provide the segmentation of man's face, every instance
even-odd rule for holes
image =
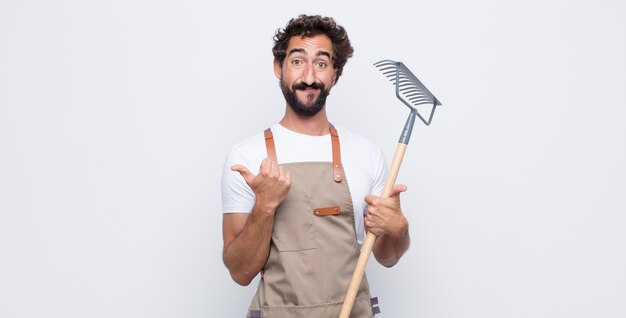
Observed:
[[[291,38],[286,52],[287,54],[282,65],[275,61],[274,66],[276,75],[280,80],[281,89],[288,105],[298,114],[307,117],[315,115],[324,107],[326,99],[336,79],[332,61],[333,53],[331,40],[325,35],[317,35],[312,37],[302,37],[296,36]]]

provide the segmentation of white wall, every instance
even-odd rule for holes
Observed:
[[[411,224],[412,248],[397,266],[388,270],[370,262],[369,274],[374,294],[379,296],[384,317],[626,317],[626,167],[626,129],[622,121],[626,111],[626,7],[622,1],[386,1],[352,4],[336,1],[300,2],[281,1],[271,4],[251,1],[214,5],[207,1],[77,1],[1,1],[0,11],[0,317],[242,317],[255,287],[241,288],[231,281],[221,261],[220,170],[229,147],[281,118],[284,103],[271,69],[272,33],[301,12],[332,15],[349,30],[356,52],[327,103],[332,121],[381,143],[390,158],[407,113],[387,82],[371,64],[385,58],[403,60],[443,103],[430,127],[417,125],[398,180],[410,186],[402,204]]]

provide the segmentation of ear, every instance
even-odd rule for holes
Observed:
[[[276,78],[280,80],[282,77],[282,66],[277,59],[274,59],[273,62],[274,71]]]

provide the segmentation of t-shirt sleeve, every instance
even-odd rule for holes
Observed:
[[[250,213],[255,202],[255,196],[253,191],[247,184],[239,172],[230,170],[231,165],[240,164],[249,167],[248,163],[239,152],[234,149],[231,149],[226,158],[224,164],[221,183],[222,207],[222,213]]]
[[[373,186],[370,193],[377,196],[381,195],[386,179],[388,171],[387,164],[384,154],[381,148],[375,145],[372,157],[374,172],[374,179]]]

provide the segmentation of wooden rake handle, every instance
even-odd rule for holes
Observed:
[[[349,318],[361,282],[364,275],[365,269],[376,239],[376,235],[370,232],[368,232],[363,243],[359,257],[344,299],[344,301],[338,318]],[[392,161],[384,187],[380,197],[389,197],[395,184],[396,179],[406,150],[407,144],[403,143],[398,143]]]

